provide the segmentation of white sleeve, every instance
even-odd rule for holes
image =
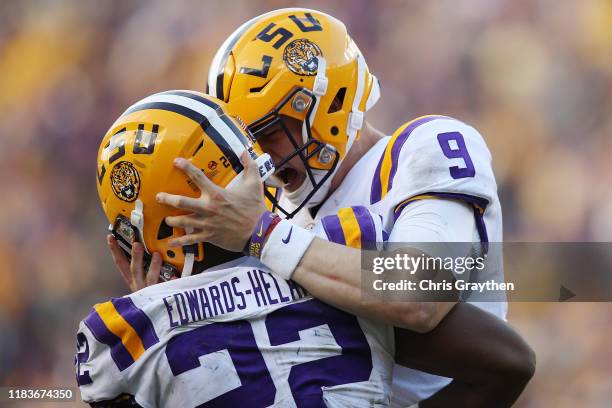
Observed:
[[[84,402],[94,402],[114,399],[124,392],[125,385],[122,375],[116,365],[111,354],[111,349],[106,345],[101,343],[87,324],[86,319],[80,323],[79,330],[77,334],[77,353],[75,359],[75,364],[77,383],[79,386],[81,397]]]
[[[412,203],[404,208],[401,214],[395,223],[389,237],[389,242],[404,242],[409,243],[432,242],[473,242],[476,230],[474,214],[471,206],[464,202],[456,200],[442,199],[423,199]]]
[[[389,242],[403,242],[419,248],[433,256],[446,256],[450,253],[454,256],[467,256],[474,247],[468,243],[472,243],[477,247],[480,240],[472,207],[465,202],[459,200],[443,199],[424,199],[411,203],[403,209],[389,236]],[[507,321],[507,302],[503,301],[487,301],[470,299],[468,302]],[[419,244],[432,242],[444,242],[463,243],[467,245],[459,244],[445,247],[435,246],[433,250],[441,250],[443,253],[431,253],[432,246]],[[455,272],[455,276],[462,279],[469,280],[470,274],[459,274]]]
[[[444,258],[450,257],[455,259],[470,256],[474,249],[474,245],[477,241],[480,249],[477,232],[473,210],[470,205],[460,200],[438,199],[423,199],[412,203],[404,208],[392,230],[388,242],[407,243],[409,247],[417,248],[430,256]],[[461,270],[454,270],[455,277],[464,279],[469,276],[469,271]],[[456,243],[451,245],[445,243]]]

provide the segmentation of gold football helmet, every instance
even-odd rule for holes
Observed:
[[[137,240],[143,243],[148,261],[152,252],[159,252],[163,260],[161,279],[167,280],[173,277],[190,275],[195,261],[216,261],[205,258],[222,250],[202,243],[177,249],[168,247],[168,239],[185,234],[184,230],[168,226],[164,220],[167,216],[187,213],[158,203],[154,197],[160,191],[194,197],[200,196],[199,190],[185,174],[173,166],[173,159],[183,157],[191,161],[204,172],[207,177],[218,186],[226,187],[239,177],[243,168],[238,157],[246,150],[257,163],[262,177],[266,178],[275,171],[270,156],[262,153],[254,143],[251,135],[236,121],[226,114],[225,103],[201,93],[189,91],[169,91],[152,95],[132,105],[112,125],[101,142],[97,160],[97,188],[102,207],[111,225],[109,229],[129,257],[132,243]]]
[[[343,23],[329,15],[313,10],[293,8],[273,11],[254,18],[244,24],[228,37],[216,54],[210,67],[207,90],[209,94],[228,102],[228,113],[243,119],[256,139],[271,130],[273,126],[280,126],[295,148],[294,153],[275,164],[278,169],[298,154],[306,169],[311,186],[292,203],[297,207],[288,216],[292,215],[305,205],[314,206],[327,194],[332,174],[360,134],[364,113],[374,105],[380,96],[378,80],[370,72],[360,51],[348,34]],[[302,144],[298,143],[283,124],[281,116],[286,116],[302,121]]]

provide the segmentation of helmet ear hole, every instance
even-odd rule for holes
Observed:
[[[158,230],[157,239],[160,240],[165,239],[173,235],[173,228],[166,224],[165,219],[162,219]]]
[[[330,105],[327,113],[329,114],[334,113],[341,110],[343,105],[347,88],[343,87],[338,90],[338,91],[335,96]]]

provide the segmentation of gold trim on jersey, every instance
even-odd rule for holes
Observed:
[[[122,342],[134,361],[135,361],[144,353],[145,348],[140,337],[134,329],[119,313],[111,301],[109,301],[95,305],[94,308],[109,331],[121,339]]]

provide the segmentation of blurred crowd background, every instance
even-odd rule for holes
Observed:
[[[76,324],[96,301],[127,293],[105,247],[106,223],[98,201],[95,184],[97,146],[108,127],[128,105],[151,93],[171,89],[204,90],[208,66],[219,44],[241,23],[268,10],[295,5],[286,1],[81,1],[0,1],[0,385],[75,386],[73,362]],[[298,4],[330,13],[345,22],[373,71],[381,80],[383,97],[368,119],[388,133],[407,120],[428,113],[448,114],[472,124],[483,134],[491,149],[504,213],[505,240],[512,241],[612,241],[612,2],[608,0],[558,1],[554,0],[378,1],[306,1]],[[518,407],[612,407],[612,307],[608,304],[514,304],[510,308],[510,320],[538,352],[537,374],[519,402]]]

